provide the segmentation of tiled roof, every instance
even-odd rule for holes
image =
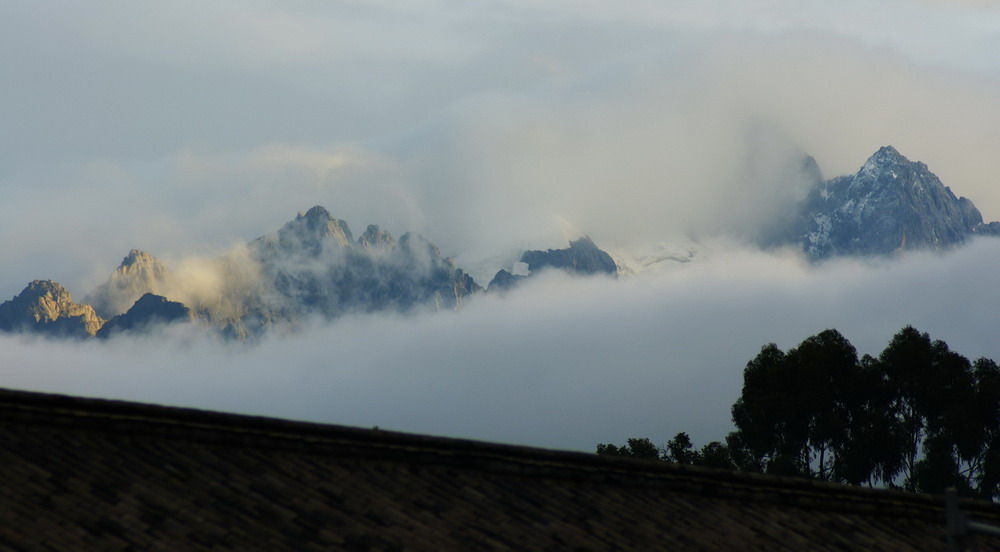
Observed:
[[[146,405],[0,390],[0,549],[13,550],[649,550],[945,550],[943,500],[938,497],[578,453],[554,451]],[[1000,525],[1000,506],[968,501],[961,508],[974,519]],[[979,550],[1000,550],[1000,539],[982,539]]]

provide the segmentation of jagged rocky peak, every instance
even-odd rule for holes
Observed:
[[[371,224],[355,243],[345,222],[332,218],[323,207],[314,207],[286,225],[276,233],[254,241],[250,247],[259,263],[262,285],[271,290],[244,318],[294,323],[309,314],[331,319],[349,312],[400,311],[428,305],[444,308],[457,308],[465,297],[482,289],[449,259],[442,256],[438,248],[417,234],[407,232],[396,243],[391,234]]]
[[[911,161],[891,146],[884,146],[869,157],[857,173],[818,183],[810,193],[803,206],[793,240],[800,240],[808,257],[815,260],[841,255],[888,255],[904,249],[944,249],[963,243],[973,234],[1000,235],[1000,223],[984,224],[981,215],[969,199],[955,196],[924,163]]]
[[[139,249],[132,249],[106,281],[85,297],[84,302],[90,304],[102,317],[109,318],[124,312],[146,293],[162,293],[169,284],[171,274],[165,264],[155,257]]]
[[[61,337],[93,337],[105,322],[90,305],[75,303],[67,290],[58,283],[50,280],[34,280],[23,291],[12,299],[0,304],[0,331],[17,332],[32,332]]]
[[[138,299],[130,309],[123,314],[117,315],[108,321],[95,335],[100,338],[105,338],[124,333],[146,333],[160,325],[191,321],[193,317],[192,311],[180,302],[171,301],[164,297],[151,293],[147,293]]]
[[[162,277],[166,275],[166,270],[162,263],[155,257],[143,251],[136,249],[132,249],[119,265],[118,272],[131,273],[139,272],[144,273],[149,273],[157,277]]]
[[[891,164],[900,165],[911,164],[910,160],[901,154],[896,148],[891,145],[887,145],[881,147],[873,154],[868,158],[862,168],[862,171],[880,168]],[[923,165],[921,162],[917,164]]]
[[[333,218],[325,208],[317,205],[308,210],[305,214],[299,213],[294,221],[286,224],[285,228],[295,228],[298,235],[302,235],[330,240],[339,245],[345,247],[353,244],[353,237],[345,221]]]
[[[584,274],[607,274],[617,276],[617,266],[611,256],[603,250],[599,249],[589,236],[584,236],[574,241],[570,241],[569,248],[556,250],[550,249],[546,251],[534,250],[522,253],[521,262],[527,263],[529,270],[533,273],[544,268],[558,268]]]
[[[358,240],[358,245],[364,249],[369,251],[390,250],[396,246],[396,242],[393,237],[389,232],[382,229],[377,225],[372,224],[368,226],[366,230]]]
[[[563,249],[533,250],[525,251],[520,258],[520,262],[527,264],[529,272],[528,277],[536,274],[541,270],[551,268],[564,270],[573,273],[588,275],[599,274],[606,274],[617,278],[618,268],[612,257],[606,252],[597,247],[590,237],[586,235],[576,240],[571,241],[568,248]],[[526,276],[516,275],[506,270],[500,270],[495,274],[488,287],[488,291],[505,291],[514,287],[526,278]]]
[[[950,192],[928,168],[924,163],[911,161],[901,154],[893,146],[883,146],[868,158],[857,174],[852,178],[849,187],[852,193],[858,194],[871,195],[883,189],[887,189],[892,192],[907,192],[906,186],[924,189],[938,188]]]
[[[501,268],[495,275],[489,283],[487,287],[487,291],[492,293],[497,292],[504,292],[510,290],[520,283],[524,279],[528,276],[520,275],[516,275],[509,271]]]
[[[333,218],[325,208],[317,205],[303,213],[298,213],[295,219],[287,223],[274,234],[263,236],[251,243],[251,248],[255,250],[259,256],[264,258],[276,255],[281,256],[305,256],[316,257],[325,252],[330,252],[350,248],[355,240],[346,222],[342,220]]]
[[[801,158],[799,170],[799,174],[810,183],[822,182],[822,172],[817,162],[813,156],[806,155]]]

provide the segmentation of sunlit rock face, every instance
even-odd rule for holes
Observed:
[[[910,161],[891,146],[885,146],[870,157],[856,174],[821,182],[812,189],[802,208],[801,215],[793,234],[809,259],[816,261],[835,256],[848,255],[859,256],[888,255],[906,249],[942,250],[961,244],[974,235],[1000,235],[1000,223],[985,224],[980,213],[969,199],[955,196],[923,163]]]
[[[163,297],[151,293],[147,293],[136,301],[128,311],[112,318],[106,322],[95,335],[100,338],[106,338],[125,333],[139,334],[152,332],[163,325],[192,321],[194,316],[191,310],[180,302],[170,301]]]
[[[34,280],[23,291],[12,299],[0,304],[0,331],[15,332],[29,332],[51,336],[84,338],[94,336],[105,322],[90,305],[74,303],[68,290],[56,282],[49,280]]]
[[[103,317],[108,318],[124,313],[141,297],[147,293],[162,293],[169,284],[170,272],[162,262],[153,256],[133,248],[123,260],[117,269],[112,273],[107,281],[99,286],[85,298],[84,302],[93,306],[95,311]]]

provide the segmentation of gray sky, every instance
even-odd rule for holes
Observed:
[[[957,194],[971,198],[989,221],[1000,218],[1000,190],[994,165],[1000,141],[1000,4],[991,1],[671,0],[616,2],[525,1],[155,2],[100,1],[81,3],[11,1],[0,4],[0,298],[10,298],[34,278],[55,278],[81,299],[134,247],[174,262],[216,254],[274,229],[312,205],[321,204],[358,231],[375,222],[397,234],[416,229],[463,265],[533,247],[556,247],[583,231],[605,247],[625,248],[695,235],[714,244],[704,259],[682,269],[616,283],[546,279],[504,300],[482,300],[459,313],[353,319],[242,351],[196,342],[177,353],[177,342],[79,346],[1,339],[7,385],[572,448],[643,434],[662,440],[683,429],[700,441],[723,437],[745,362],[767,341],[787,347],[827,327],[837,327],[864,352],[877,353],[897,329],[910,322],[968,355],[1000,357],[994,320],[1000,301],[994,289],[998,248],[986,242],[943,258],[916,256],[875,266],[844,262],[810,270],[787,256],[769,257],[738,246],[739,237],[770,218],[793,193],[768,178],[782,160],[801,151],[815,156],[827,177],[854,172],[875,149],[887,143],[928,166]],[[735,234],[737,244],[716,239]]]

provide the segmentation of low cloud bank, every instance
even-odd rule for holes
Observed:
[[[969,357],[987,356],[1000,360],[1000,341],[995,322],[1000,306],[994,276],[1000,269],[1000,240],[982,239],[947,255],[911,254],[901,259],[871,263],[843,260],[816,267],[804,265],[796,256],[717,248],[708,257],[677,269],[623,280],[577,279],[553,272],[534,279],[504,298],[483,297],[457,312],[354,316],[295,335],[269,338],[253,347],[226,345],[183,333],[167,338],[117,339],[105,344],[34,341],[5,335],[0,341],[5,354],[4,387],[145,401],[360,426],[591,451],[594,444],[640,435],[663,441],[684,430],[700,442],[722,438],[730,429],[729,408],[739,393],[743,366],[769,341],[785,349],[826,328],[837,328],[863,353],[878,354],[899,328],[910,323]]]

